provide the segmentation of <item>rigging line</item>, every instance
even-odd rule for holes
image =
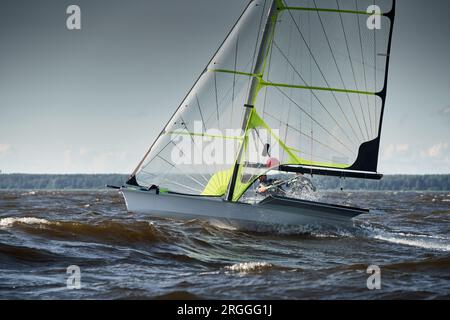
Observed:
[[[180,118],[184,126],[184,127],[189,135],[194,146],[197,150],[198,151],[203,155],[203,153],[199,146],[197,144],[194,139],[194,137],[191,132],[187,126],[187,124],[185,120],[180,115]],[[206,183],[208,183],[208,179],[199,171],[198,170],[199,175],[204,179]],[[217,166],[216,169],[217,171]]]
[[[170,133],[182,135],[184,136],[191,135],[195,137],[205,137],[214,139],[227,140],[237,140],[241,141],[243,137],[239,136],[231,136],[216,134],[217,135],[212,134],[202,133],[189,132],[177,131],[170,131],[167,133]]]
[[[157,158],[159,158],[163,160],[170,165],[174,167],[174,165],[159,155],[171,144],[173,144],[176,148],[182,152],[183,152],[174,142],[174,140],[180,136],[180,133],[172,133],[172,137],[168,143],[154,156],[153,156],[151,160],[149,160],[146,164],[141,167],[144,168],[145,168]],[[160,138],[164,136],[166,134],[164,134],[160,136]],[[141,169],[141,171],[144,171],[144,169]],[[195,180],[198,184],[199,182]],[[182,171],[181,168],[180,171]]]
[[[257,136],[262,145],[266,145],[265,144],[260,136],[259,131],[257,128],[254,128],[254,131],[252,131],[253,138],[256,142],[255,136],[255,132]],[[270,150],[268,150],[268,154],[270,157]],[[255,144],[255,149],[257,149],[256,145]]]
[[[288,39],[288,45],[287,52],[286,56],[289,57],[291,53],[292,41],[292,26],[291,26]],[[284,83],[288,83],[288,74],[289,68],[290,66],[289,61],[286,60],[285,70],[284,75]],[[281,108],[280,120],[281,119],[285,109],[285,102],[286,98],[282,97]],[[290,91],[290,95],[292,98],[292,93],[293,89],[291,87]],[[272,46],[275,41],[275,39],[272,40]],[[291,104],[289,101],[289,107],[290,109]],[[279,125],[281,129],[281,120]],[[288,118],[289,116],[289,110],[288,111]],[[294,77],[294,75],[291,76]]]
[[[289,14],[295,25],[306,47],[310,54],[310,57],[314,62],[323,78],[327,86],[330,88],[330,86],[328,82],[313,53],[312,50],[309,45],[300,29],[291,12],[289,9],[287,9]],[[340,104],[336,96],[333,91],[333,96],[337,103]],[[364,137],[362,129],[358,121],[357,122],[359,127],[362,135]]]
[[[347,90],[342,74],[342,73],[337,62],[337,60],[334,52],[332,49],[331,43],[328,36],[323,23],[322,17],[319,11],[317,11],[317,14],[324,34],[333,59],[339,75],[341,81],[345,90]],[[343,110],[341,105],[339,103],[338,105],[339,107],[351,129],[356,138],[357,136],[356,131],[348,118],[346,114]],[[351,101],[349,93],[347,92],[346,94],[348,99],[354,115],[355,115],[356,118],[356,114],[352,101]],[[315,0],[314,0],[314,4],[317,9],[317,5]]]
[[[374,92],[376,92],[377,88],[377,51],[376,46],[377,48],[376,33],[377,28],[374,28],[374,71]],[[378,114],[376,106],[376,96],[374,97],[375,115],[375,120],[376,122],[378,118]],[[378,137],[381,133],[382,132],[377,132]],[[379,119],[380,123],[382,120],[383,119]],[[375,0],[373,4],[375,5]],[[376,128],[376,124],[375,122],[375,126]]]
[[[181,133],[171,132],[172,137],[166,145],[155,155],[145,164],[140,166],[143,168],[147,167],[150,163],[154,161],[155,158],[159,157],[162,152],[177,138],[181,135],[179,134]],[[163,131],[155,143],[154,145],[156,145],[156,142],[158,142],[163,136],[167,135],[168,131],[164,130]],[[150,153],[146,156],[146,157],[150,155]],[[152,151],[154,150],[150,150],[150,152]]]
[[[287,55],[289,57],[290,55],[292,43],[292,26],[290,26],[289,39],[289,43]],[[289,121],[292,105],[292,104],[293,103],[289,102],[287,117],[288,120],[286,121]],[[287,77],[288,77],[289,66],[289,62],[287,60],[286,69],[286,81],[288,81]],[[288,129],[287,125],[286,127],[285,137],[284,141],[287,141]],[[292,74],[291,80],[293,84],[294,82],[295,76],[293,72]],[[293,88],[291,88],[290,91],[290,95],[292,98],[293,92]],[[282,123],[280,120],[280,128]],[[284,106],[284,102],[283,100],[283,104]],[[275,41],[274,39],[273,42]],[[281,121],[281,116],[280,119]]]
[[[314,161],[313,159],[307,160],[305,159],[308,158],[306,157],[312,155],[310,153],[296,149],[290,148],[289,150],[294,153],[297,153],[300,158],[304,157],[302,155],[302,153],[305,157],[304,160],[309,161],[310,165],[319,166],[318,162]],[[343,166],[348,164],[337,163],[339,164],[334,164],[334,159],[325,158],[325,157],[317,155],[314,155],[314,157],[318,160],[329,163],[330,164],[332,165]],[[305,163],[300,163],[298,164],[288,164],[291,165],[309,165]],[[324,165],[325,164],[321,164],[322,168]],[[329,167],[332,168],[334,167]]]
[[[298,104],[285,93],[284,91],[277,87],[275,87],[280,93],[284,95],[290,100],[291,100],[294,105],[295,105],[306,114],[309,118],[326,132],[340,144],[343,146],[353,154],[354,153],[350,148],[334,135],[327,129],[315,119]]]
[[[304,56],[303,47],[300,46],[299,51],[299,57],[300,61],[299,65],[301,69],[302,66],[303,56]],[[299,112],[298,123],[300,132],[303,130],[302,129],[302,121],[303,117],[302,116],[302,112]],[[302,144],[302,137],[301,133],[300,133],[299,138],[299,146],[303,145]],[[298,18],[300,24],[301,22],[300,16],[299,15]]]
[[[170,183],[168,184],[173,184],[179,186],[183,188],[188,189],[197,193],[197,194],[201,194],[203,191],[190,187],[180,183],[178,183],[172,180],[168,181]],[[168,180],[166,179],[163,182]]]
[[[200,105],[199,98],[198,99],[198,94],[196,93],[195,95],[197,103],[201,118],[203,126],[204,131],[206,134],[207,128],[206,130],[206,126],[203,115]]]
[[[145,170],[146,169],[141,169],[139,172],[140,176],[142,174],[144,174],[150,177],[150,179],[152,179],[153,182],[148,185],[155,184],[156,181],[153,180],[154,179],[160,176],[154,173],[151,173]],[[164,181],[166,177],[174,167],[170,167],[170,169],[168,169],[168,171],[163,174],[158,185],[159,185]]]
[[[349,61],[350,63],[353,76],[357,90],[359,90],[354,66],[353,61],[351,57],[348,41],[347,35],[344,24],[342,14],[343,13],[339,12],[339,15],[343,33],[347,50]],[[370,136],[368,132],[368,129],[365,115],[363,109],[362,104],[361,97],[359,94],[358,97],[360,104],[361,112],[368,140],[370,140]],[[340,10],[339,2],[340,1],[336,0],[336,5],[337,3],[338,10]]]
[[[355,94],[366,95],[375,95],[378,93],[359,91],[347,90],[336,88],[320,87],[314,86],[296,85],[279,83],[275,83],[271,82],[261,81],[261,85],[277,86],[282,87],[301,89],[310,90],[324,91],[335,92],[346,93],[346,92]]]
[[[165,163],[169,164],[170,168],[164,174],[160,175],[159,174],[153,173],[150,172],[145,169],[140,170],[140,173],[143,173],[149,176],[157,177],[162,176],[161,182],[168,174],[169,174],[172,169],[177,168],[177,167],[172,164],[162,157],[158,155],[158,156],[155,157],[155,159],[158,158],[165,162]]]
[[[342,151],[337,150],[330,146],[305,133],[299,129],[298,129],[291,125],[287,123],[284,123],[286,126],[304,136],[308,138],[312,138],[314,141],[315,142],[343,156],[347,157],[349,155],[342,153]],[[279,120],[274,116],[266,112],[265,114],[277,121]]]
[[[206,186],[205,185],[193,177],[185,171],[181,169],[181,166],[176,166],[161,156],[159,154],[158,157],[159,158],[167,163],[181,172],[186,175],[186,177],[190,179],[202,187]],[[182,152],[183,152],[182,150],[178,148],[175,143],[173,143],[176,148]]]
[[[368,91],[367,81],[366,70],[365,60],[363,48],[361,27],[360,18],[357,14],[356,17],[358,24],[360,46],[362,61],[364,79],[365,87],[365,91]],[[366,95],[367,102],[367,106],[369,114],[369,118],[370,130],[373,135],[374,129],[372,123],[372,114],[369,101],[369,97],[367,96]],[[357,9],[358,11],[358,0],[355,0],[356,11]]]
[[[254,132],[255,131],[258,138],[262,145],[266,145],[265,144],[261,137],[259,133],[259,130],[256,128],[254,128]],[[267,152],[268,156],[271,157],[270,147]],[[273,137],[271,133],[269,136],[270,136],[270,141],[272,141]],[[256,146],[255,147],[256,149]]]
[[[316,93],[311,89],[309,89],[311,93],[323,108],[344,134],[348,140],[352,143],[354,143],[354,141],[350,138],[348,134],[342,127],[336,119],[329,111],[318,97]],[[307,84],[302,75],[297,70],[295,67],[277,44],[274,40],[274,46],[279,50],[282,55],[291,66],[294,71],[306,85],[308,85]]]
[[[289,121],[290,116],[292,107],[292,103],[290,101],[289,105],[288,110],[287,120],[288,119],[287,121]],[[287,122],[286,125],[284,142],[285,141],[286,143],[287,139],[289,126]],[[280,123],[282,124],[281,117],[280,119]],[[291,96],[292,94],[292,89],[291,91]],[[281,128],[281,125],[280,126]]]
[[[142,168],[145,168],[159,156],[173,141],[175,139],[180,136],[177,134],[162,148],[161,149],[156,155],[152,157],[152,159],[148,161],[145,165],[142,166]],[[165,134],[164,132],[164,134],[159,137],[162,138]]]
[[[203,153],[201,149],[197,144],[194,139],[194,136],[196,135],[192,134],[192,133],[187,126],[187,125],[183,118],[180,115],[180,118],[182,121],[187,132],[187,133],[190,137],[193,143],[195,148],[202,154],[202,160],[203,158]],[[206,183],[210,182],[208,181],[210,180],[206,178],[203,173],[196,169],[196,170]],[[212,164],[214,165],[215,169],[217,172],[220,171],[220,168],[218,168],[216,163]],[[181,152],[183,151],[181,150],[180,150]],[[182,134],[181,132],[180,135]]]
[[[287,142],[288,133],[289,129],[289,125],[288,123],[290,118],[292,107],[292,103],[293,102],[289,101],[288,113],[287,115],[286,128],[284,141]],[[295,79],[295,75],[293,72],[292,75],[291,80],[293,84]],[[290,96],[292,97],[294,89],[292,87],[290,91]],[[280,119],[280,123],[282,123],[281,121],[281,117]],[[291,27],[291,31],[292,33],[292,29]],[[281,128],[281,125],[280,126]]]
[[[165,181],[167,180],[167,176],[170,174],[172,169],[176,168],[175,166],[171,166],[169,170],[162,175],[160,181],[159,185],[161,185]],[[158,177],[158,175],[156,175],[147,171],[143,169],[139,172],[141,173],[141,172],[150,176]],[[164,159],[162,158],[162,160],[166,160]]]
[[[235,94],[236,76],[236,72],[233,76],[233,81],[232,100],[232,107],[230,117],[230,126],[232,126],[233,122],[234,104],[235,98]],[[237,36],[235,52],[234,72],[238,71],[237,70],[237,61],[238,55],[239,39],[239,35]]]
[[[310,159],[311,163],[313,162],[314,148],[314,124],[311,120],[311,125],[310,132],[311,136],[310,153]],[[309,82],[312,83],[313,76],[312,69],[312,59],[313,55],[311,53],[309,56],[309,73],[310,71],[309,78]],[[311,14],[312,13],[308,12],[308,40],[310,44],[311,42]],[[310,110],[311,116],[314,116],[313,109],[313,96],[314,95],[310,94],[310,103],[309,101],[310,106]],[[308,0],[308,4],[310,4],[310,0]]]
[[[214,77],[215,93],[216,109],[217,121],[218,128],[220,131],[220,123],[219,106],[218,99],[217,82],[217,78],[216,73],[214,73]]]
[[[175,165],[168,161],[164,158],[159,155],[156,156],[159,158],[168,164],[169,164],[170,167],[175,168]]]
[[[273,46],[274,45],[270,46],[270,51],[268,64],[267,75],[267,79],[269,82],[269,78],[271,69],[272,58],[273,50]],[[266,108],[267,98],[267,93],[268,89],[266,86],[265,91],[264,101],[263,108],[263,113]],[[274,40],[273,41],[274,43]]]
[[[330,13],[338,13],[338,12],[347,14],[364,15],[370,15],[365,11],[345,10],[341,10],[326,8],[321,8],[301,7],[297,7],[285,6],[281,9],[287,10],[306,11],[316,11]],[[379,15],[385,15],[382,13],[380,14],[376,14]]]
[[[231,84],[230,87],[227,89],[225,94],[219,102],[219,105],[222,105],[226,99],[232,91],[233,87]],[[230,73],[228,74],[234,73],[234,72],[230,70],[218,69],[210,69],[207,71],[210,71],[222,73]],[[240,75],[242,75],[250,77],[254,77],[256,75],[251,74],[247,74],[242,72],[238,72],[235,74]],[[205,124],[206,123],[209,123],[211,119],[214,115],[214,112],[212,112],[206,120]],[[249,60],[244,68],[245,69],[250,65],[251,61],[251,59],[249,59]]]
[[[264,0],[264,3],[261,15],[260,20],[258,31],[258,33],[255,45],[253,57],[252,62],[252,66],[251,70],[254,70],[256,57],[257,56],[259,40],[261,36],[261,32],[263,23],[265,10],[267,2],[267,0]],[[251,81],[249,81],[247,89],[247,92],[250,92]],[[276,0],[272,0],[274,1]]]
[[[219,73],[225,73],[237,75],[252,77],[254,77],[259,76],[252,73],[245,72],[239,71],[236,70],[236,71],[224,69],[219,69],[213,68],[215,69],[208,69],[208,71]],[[244,71],[249,64],[250,64],[251,60],[250,60],[244,69]]]
[[[141,167],[145,168],[158,157],[163,158],[159,156],[174,140],[180,136],[180,133],[172,133],[172,139],[162,148],[161,149],[155,156],[144,165]],[[166,133],[165,133],[159,137],[163,137]]]

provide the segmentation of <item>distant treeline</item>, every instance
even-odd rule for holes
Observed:
[[[389,175],[384,177],[381,181],[374,181],[355,179],[341,179],[329,177],[324,177],[314,176],[313,180],[320,190],[337,190],[341,188],[345,190],[395,191],[450,191],[450,175]],[[127,175],[113,174],[99,174],[95,175],[87,174],[61,175],[19,174],[0,174],[0,189],[104,189],[106,184],[120,186],[127,180]]]
[[[82,174],[60,175],[32,174],[0,174],[0,189],[79,189],[100,189],[105,188],[105,185],[112,185],[121,186],[126,181],[127,177],[126,175],[114,174]]]
[[[330,177],[314,177],[313,180],[320,190],[333,190],[337,189],[352,190],[385,191],[450,191],[450,175],[386,175],[380,181],[357,179],[342,179]]]

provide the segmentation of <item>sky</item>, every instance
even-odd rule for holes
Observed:
[[[241,0],[98,0],[94,1],[84,0],[2,0],[0,6],[0,170],[5,173],[130,173],[135,167],[182,100],[248,2]],[[387,174],[403,173],[408,174],[450,173],[450,19],[450,0],[399,0],[393,42],[388,96],[383,128],[379,172]],[[81,9],[82,30],[69,31],[66,26],[66,7],[76,3]]]

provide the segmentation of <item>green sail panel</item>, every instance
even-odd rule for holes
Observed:
[[[262,145],[269,145],[276,155],[268,155],[285,168],[291,165],[310,166],[333,170],[352,170],[364,172],[376,172],[382,121],[384,109],[395,3],[391,1],[332,1],[278,0],[277,5],[278,9],[274,16],[276,22],[263,70],[257,76],[259,85],[252,114],[248,121],[244,144],[244,152],[238,160],[237,178],[231,199],[236,202],[257,178],[273,169],[265,163],[265,158],[254,164],[248,159],[250,150],[261,150]],[[272,131],[268,141],[252,139],[254,132],[268,128]],[[378,28],[369,28],[368,22],[376,18],[379,22]]]

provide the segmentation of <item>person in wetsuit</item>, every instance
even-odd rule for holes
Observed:
[[[257,189],[257,193],[264,196],[267,196],[271,194],[278,195],[283,195],[285,192],[282,187],[279,180],[273,179],[268,179],[267,175],[263,175],[259,177],[259,185]]]

